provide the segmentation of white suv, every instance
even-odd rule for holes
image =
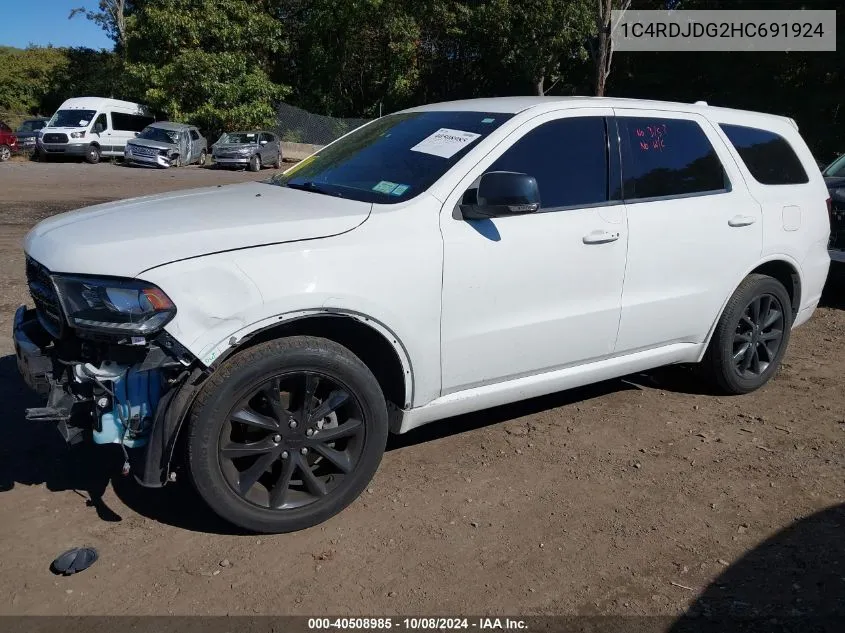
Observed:
[[[722,391],[739,395],[759,388],[773,376],[785,352],[791,329],[807,320],[816,308],[829,267],[827,188],[793,121],[787,118],[697,105],[590,98],[503,98],[436,104],[387,115],[347,135],[270,181],[143,197],[56,216],[37,225],[26,238],[27,274],[35,309],[19,308],[14,325],[19,366],[28,384],[50,396],[46,407],[27,411],[30,419],[55,420],[67,439],[120,444],[139,483],[157,487],[174,480],[183,463],[202,498],[223,518],[253,531],[284,532],[311,526],[342,510],[364,489],[380,462],[389,430],[400,433],[435,420],[673,363],[697,363]]]

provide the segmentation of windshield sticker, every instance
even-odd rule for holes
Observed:
[[[390,195],[395,196],[400,196],[404,194],[411,186],[404,184],[398,184],[390,193]]]
[[[483,119],[482,119],[481,123],[486,124],[492,123],[496,120],[493,118],[485,118]]]
[[[480,134],[458,130],[444,128],[440,129],[410,149],[413,151],[438,156],[444,158],[450,158],[457,153],[469,145],[481,136]]]
[[[403,186],[398,183],[387,181],[381,181],[372,188],[373,192],[374,191],[385,194],[390,194],[398,187]]]

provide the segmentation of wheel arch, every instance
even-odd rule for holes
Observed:
[[[800,308],[802,285],[799,265],[793,258],[784,254],[777,254],[769,257],[747,271],[734,285],[730,293],[725,297],[715,318],[712,323],[697,360],[701,361],[709,345],[717,325],[723,314],[727,304],[742,282],[751,274],[763,274],[773,277],[783,284],[790,298],[794,319]]]
[[[344,346],[361,359],[373,373],[381,387],[388,405],[388,414],[392,428],[398,428],[399,410],[409,408],[413,399],[413,372],[408,353],[397,336],[382,323],[363,314],[349,311],[324,310],[300,311],[291,315],[282,315],[283,321],[257,328],[235,341],[231,337],[229,347],[204,369],[197,366],[176,391],[160,417],[154,419],[150,445],[156,450],[148,450],[142,475],[136,478],[144,487],[159,487],[169,482],[173,464],[184,440],[185,421],[189,418],[196,397],[209,375],[231,356],[263,342],[293,335],[308,335],[326,338]]]
[[[325,338],[344,346],[361,359],[373,373],[380,385],[387,401],[398,409],[409,408],[413,399],[413,370],[407,350],[396,335],[381,322],[361,313],[335,309],[329,310],[301,311],[293,315],[284,315],[278,322],[255,329],[239,339],[227,349],[208,366],[212,371],[234,354],[266,341],[297,335],[305,335]]]

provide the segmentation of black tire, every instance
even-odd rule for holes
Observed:
[[[723,392],[736,395],[749,393],[765,385],[776,372],[788,346],[793,319],[792,305],[789,295],[783,285],[777,279],[761,274],[751,274],[743,281],[728,302],[716,328],[700,368],[703,374],[708,378]],[[755,320],[755,302],[757,315]]]
[[[207,150],[202,150],[202,151],[199,158],[198,163],[199,166],[205,166],[207,161]]]
[[[367,366],[346,348],[323,338],[297,336],[260,344],[231,357],[214,373],[200,393],[191,413],[187,442],[189,473],[197,491],[214,512],[233,524],[254,532],[277,533],[296,531],[321,523],[342,510],[358,497],[376,472],[384,451],[388,433],[387,407],[379,384]],[[299,384],[300,376],[306,389],[298,396],[283,386]],[[269,431],[267,425],[271,419],[283,422]],[[336,462],[348,468],[331,474]],[[309,392],[308,380],[319,380]],[[334,417],[334,427],[322,412]],[[261,452],[245,453],[260,445]],[[257,412],[262,424],[253,422]],[[283,490],[280,497],[274,497],[278,489]],[[275,403],[268,399],[275,392]],[[344,394],[337,405],[337,394]],[[251,419],[246,425],[238,420]]]
[[[0,162],[4,162],[8,161],[11,157],[11,149],[8,145],[0,144]]]
[[[257,153],[250,158],[247,169],[252,172],[256,172],[260,171],[261,167],[261,160]]]
[[[281,167],[282,161],[282,156],[280,151],[273,164],[274,169],[278,169]]]
[[[91,144],[89,146],[85,156],[85,161],[91,164],[96,164],[100,162],[101,157],[101,153],[100,149],[97,145]]]

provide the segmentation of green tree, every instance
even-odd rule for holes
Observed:
[[[409,10],[415,0],[279,0],[276,13],[290,31],[291,45],[287,63],[277,68],[286,81],[297,86],[296,104],[322,114],[337,116],[378,116],[381,105],[391,109],[407,102],[418,86],[417,56],[420,33],[415,17]]]
[[[138,99],[157,109],[173,120],[193,122],[212,135],[224,129],[264,126],[273,124],[276,103],[287,93],[287,89],[271,80],[269,72],[278,55],[285,50],[286,44],[281,22],[269,13],[269,3],[258,0],[147,0],[126,18],[127,75],[135,85]]]
[[[55,91],[57,79],[66,73],[68,69],[67,49],[47,47],[31,47],[23,50],[4,46],[0,51],[0,109],[21,113],[34,114],[44,112],[42,101],[45,95]]]

